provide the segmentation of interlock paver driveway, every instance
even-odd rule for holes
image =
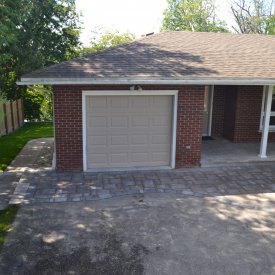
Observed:
[[[57,173],[53,171],[46,171],[38,173],[25,173],[21,179],[18,188],[18,193],[24,202],[30,203],[39,202],[57,202],[98,200],[127,195],[149,193],[175,193],[187,197],[225,196],[230,195],[242,195],[249,194],[270,193],[275,191],[275,164],[255,164],[249,166],[233,167],[201,168],[174,170],[126,172],[100,173]]]

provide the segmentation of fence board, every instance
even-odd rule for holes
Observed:
[[[9,101],[5,103],[6,108],[6,112],[7,126],[7,130],[6,128],[7,133],[11,133],[13,130],[12,114],[11,106],[10,101]]]
[[[21,99],[16,100],[18,101],[8,101],[4,104],[0,104],[0,108],[4,113],[4,117],[1,118],[0,123],[0,136],[10,133],[22,126],[24,122],[23,105],[23,100]]]
[[[19,99],[18,102],[18,107],[19,123],[19,127],[20,127],[22,126],[24,121],[23,106],[23,99]]]
[[[6,133],[6,129],[5,124],[4,115],[0,117],[3,119],[0,119],[0,136]],[[4,108],[3,104],[0,104],[0,113],[3,114],[4,114]]]
[[[14,101],[10,104],[12,104],[12,111],[13,123],[13,127],[14,131],[16,128],[17,130],[19,126],[17,112],[17,101]]]

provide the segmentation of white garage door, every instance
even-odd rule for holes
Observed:
[[[87,157],[87,169],[104,168],[124,168],[166,166],[170,166],[171,156],[172,120],[173,96],[168,95],[147,96],[139,95],[137,96],[87,96],[86,101],[86,123],[87,127],[86,131]]]

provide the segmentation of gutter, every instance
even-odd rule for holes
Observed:
[[[275,85],[275,79],[247,79],[243,78],[239,79],[235,78],[210,78],[188,79],[175,79],[139,78],[22,78],[21,81],[16,82],[17,85],[32,85],[36,84],[43,85],[262,85]]]

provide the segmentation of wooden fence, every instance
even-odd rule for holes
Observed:
[[[24,115],[23,100],[19,99],[15,101],[7,101],[6,103],[2,104],[0,102],[0,113],[4,114],[0,116],[0,136],[10,133],[19,128],[23,125],[24,121]]]

